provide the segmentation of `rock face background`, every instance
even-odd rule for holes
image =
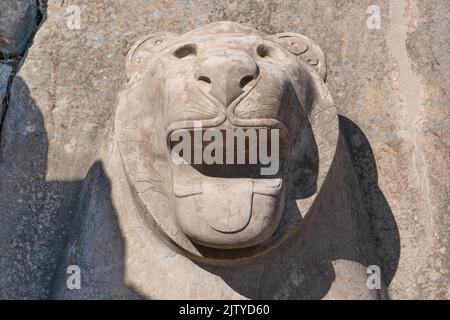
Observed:
[[[339,111],[341,130],[349,147],[363,196],[364,204],[372,223],[385,282],[393,299],[450,299],[450,293],[450,152],[450,112],[448,95],[450,62],[448,42],[450,4],[444,0],[373,0],[369,1],[333,0],[210,1],[82,0],[12,0],[0,3],[0,97],[1,105],[0,187],[0,298],[50,298],[54,296],[53,279],[68,267],[62,265],[68,242],[86,222],[80,199],[86,196],[85,183],[98,173],[97,161],[117,104],[117,93],[125,83],[124,59],[127,51],[137,38],[155,31],[187,32],[197,26],[215,21],[228,20],[250,24],[268,33],[295,32],[305,34],[320,44],[328,60],[328,83]],[[30,39],[43,20],[31,46]],[[22,59],[28,46],[26,59]]]

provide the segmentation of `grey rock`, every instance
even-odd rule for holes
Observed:
[[[0,63],[0,137],[1,135],[1,130],[3,123],[4,117],[7,110],[8,104],[9,103],[7,98],[8,90],[10,84],[11,76],[13,69],[10,65],[2,63]]]
[[[4,57],[22,55],[27,46],[31,36],[35,31],[38,25],[39,6],[38,8],[39,1],[33,0],[10,0],[6,1],[2,1],[0,13],[0,52]]]
[[[8,83],[12,72],[12,67],[8,65],[4,64],[0,64],[0,103],[2,102],[7,92]]]

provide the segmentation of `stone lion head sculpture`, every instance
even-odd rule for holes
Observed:
[[[230,22],[222,22],[204,26],[182,35],[170,33],[155,33],[142,38],[129,51],[126,62],[128,85],[121,95],[115,119],[115,138],[130,188],[139,207],[149,232],[157,232],[172,246],[191,258],[206,261],[234,261],[260,255],[276,247],[300,230],[302,222],[314,204],[330,167],[336,149],[338,126],[336,110],[325,83],[326,67],[324,55],[318,45],[303,35],[291,33],[268,35],[246,26]],[[262,176],[250,166],[174,163],[171,158],[171,135],[178,130],[194,130],[199,120],[204,128],[216,128],[221,131],[230,128],[279,130],[280,170],[271,176]]]

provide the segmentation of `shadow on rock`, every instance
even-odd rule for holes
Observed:
[[[93,165],[84,180],[76,181],[46,181],[48,150],[48,138],[42,114],[31,97],[27,86],[20,77],[16,77],[11,88],[11,102],[6,115],[1,137],[0,156],[0,262],[1,273],[0,278],[0,299],[43,299],[50,298],[81,299],[99,299],[140,298],[133,290],[124,283],[124,244],[118,225],[110,194],[110,183],[104,172],[102,165],[98,162]],[[70,264],[78,265],[81,270],[81,290],[68,290],[66,286],[68,275],[66,271]]]

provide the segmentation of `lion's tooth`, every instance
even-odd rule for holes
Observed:
[[[253,189],[254,193],[265,195],[274,196],[278,195],[283,186],[283,182],[281,178],[276,178],[278,179],[254,179],[254,187]]]
[[[183,197],[187,197],[200,194],[202,193],[202,186],[197,184],[189,185],[183,185],[175,183],[173,185],[173,191],[176,197],[182,198]]]

